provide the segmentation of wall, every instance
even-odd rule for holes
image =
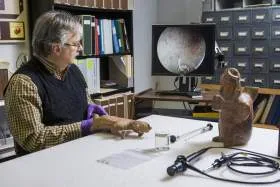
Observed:
[[[4,44],[1,43],[0,46],[0,63],[3,62],[9,62],[9,70],[10,74],[16,70],[16,61],[19,54],[24,53],[28,55],[29,53],[29,42],[27,42],[29,40],[29,36],[28,29],[25,29],[26,33],[25,32],[26,41],[25,43]],[[25,10],[24,14],[25,28],[28,28],[27,17],[27,11],[28,13],[27,6],[27,0],[24,0],[24,10]]]
[[[158,20],[157,20],[159,24],[187,24],[193,22],[200,22],[202,9],[202,0],[195,0],[197,1],[191,0],[158,0]],[[173,80],[174,82],[175,77],[171,76],[170,77],[162,76],[156,76],[152,78],[153,80],[154,86],[157,82],[158,88],[160,90],[168,90],[175,89],[173,85]],[[156,107],[160,108],[162,107],[167,108],[165,107],[172,108],[183,108],[183,104],[180,102],[157,102],[155,106]]]
[[[134,45],[134,52],[135,68],[134,66],[135,74],[135,93],[145,90],[145,89],[153,87],[151,73],[151,58],[152,24],[157,23],[157,14],[158,2],[162,0],[134,0],[134,4],[135,10],[133,15]]]

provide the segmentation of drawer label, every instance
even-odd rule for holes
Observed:
[[[280,14],[276,14],[275,17],[276,19],[280,19]]]
[[[261,79],[255,79],[254,82],[257,83],[263,83],[263,80]]]
[[[247,36],[247,32],[238,32],[238,36]]]
[[[280,35],[280,31],[276,31],[275,30],[274,35],[278,36],[276,35]]]
[[[246,63],[238,63],[237,66],[240,67],[246,67]]]
[[[246,80],[246,78],[241,78],[240,80],[241,82],[245,82]]]
[[[214,20],[214,18],[212,17],[208,17],[210,18],[206,18],[206,22],[213,22]]]
[[[264,35],[264,31],[257,31],[256,33],[255,31],[255,36],[263,36]]]
[[[264,20],[265,15],[256,15],[256,19],[259,20]]]
[[[221,47],[221,50],[224,52],[228,52],[229,50],[229,48],[227,47]]]
[[[263,67],[265,65],[258,63],[253,65],[255,66],[253,67]]]
[[[277,48],[274,48],[275,53],[276,52],[280,52],[280,48],[279,47],[275,47]]]
[[[257,47],[256,49],[255,47],[255,52],[263,52],[264,50],[264,48],[262,47]]]
[[[226,17],[221,17],[221,21],[229,21],[230,19],[228,16]]]
[[[245,47],[241,47],[240,49],[239,47],[237,51],[240,52],[246,52],[246,48]]]
[[[274,80],[273,83],[276,84],[280,84],[280,80]]]
[[[241,21],[246,21],[247,20],[247,16],[239,16],[238,20]]]
[[[276,68],[280,68],[280,64],[274,64],[273,67]]]
[[[220,32],[220,36],[223,37],[227,37],[229,34],[229,32]]]

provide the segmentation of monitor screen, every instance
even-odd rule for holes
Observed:
[[[152,75],[159,75],[176,76],[180,75],[193,76],[210,76],[214,74],[215,56],[215,24],[190,24],[186,25],[152,25]]]

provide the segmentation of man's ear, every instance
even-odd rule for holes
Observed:
[[[51,50],[52,54],[57,55],[55,56],[59,56],[61,52],[62,48],[61,50],[61,45],[57,43],[53,43],[55,44],[52,44]]]

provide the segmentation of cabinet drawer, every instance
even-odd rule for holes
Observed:
[[[252,39],[269,39],[270,32],[270,28],[269,25],[265,24],[261,25],[253,25],[251,29],[252,33]]]
[[[219,44],[220,49],[223,53],[225,56],[226,57],[231,57],[233,54],[233,47],[232,42],[218,41],[218,46]]]
[[[217,21],[216,12],[203,12],[202,15],[202,22],[205,23],[217,23]]]
[[[232,40],[233,38],[232,28],[230,27],[216,27],[217,35],[217,39],[220,40]]]
[[[228,11],[220,11],[222,12],[218,12],[217,15],[217,23],[223,25],[232,25],[233,19],[232,12]]]
[[[253,56],[262,57],[267,57],[269,53],[269,42],[267,40],[263,40],[261,41],[252,41],[251,45],[252,47],[252,54]]]
[[[216,80],[216,76],[205,76],[207,77],[202,77],[202,82],[206,84],[213,84],[217,83]]]
[[[235,58],[232,60],[233,64],[232,62],[233,67],[237,68],[241,74],[244,73],[249,73],[250,71],[250,66],[251,62],[249,57],[240,57],[238,58],[239,57]]]
[[[271,38],[274,39],[280,39],[280,26],[276,25],[272,25],[271,28]]]
[[[251,68],[252,72],[257,73],[268,73],[268,69],[269,63],[268,59],[264,58],[252,58]]]
[[[280,20],[280,8],[272,8],[272,22],[279,22]]]
[[[255,8],[257,9],[252,9],[252,23],[270,23],[270,15],[271,17],[270,12],[271,12],[270,9],[266,9],[260,8],[261,9]]]
[[[233,12],[234,22],[236,24],[250,24],[251,22],[251,10],[246,10],[242,11],[235,11]]]
[[[268,86],[268,82],[267,75],[263,74],[252,74],[251,77],[251,84],[252,86],[264,88]]]
[[[249,86],[250,84],[250,74],[248,74],[244,73],[246,74],[241,74],[241,76],[240,80],[241,86]]]
[[[276,72],[280,72],[280,62],[279,58],[271,58],[270,61],[269,71]]]
[[[272,41],[270,47],[270,55],[273,56],[280,56],[280,41]]]
[[[269,87],[271,88],[275,88],[279,89],[280,87],[280,73],[271,73],[269,76]]]
[[[249,55],[251,54],[251,50],[250,43],[248,42],[235,42],[234,47],[234,54],[237,55]]]
[[[249,27],[235,27],[234,30],[234,36],[235,40],[250,40],[251,38],[251,28]]]

